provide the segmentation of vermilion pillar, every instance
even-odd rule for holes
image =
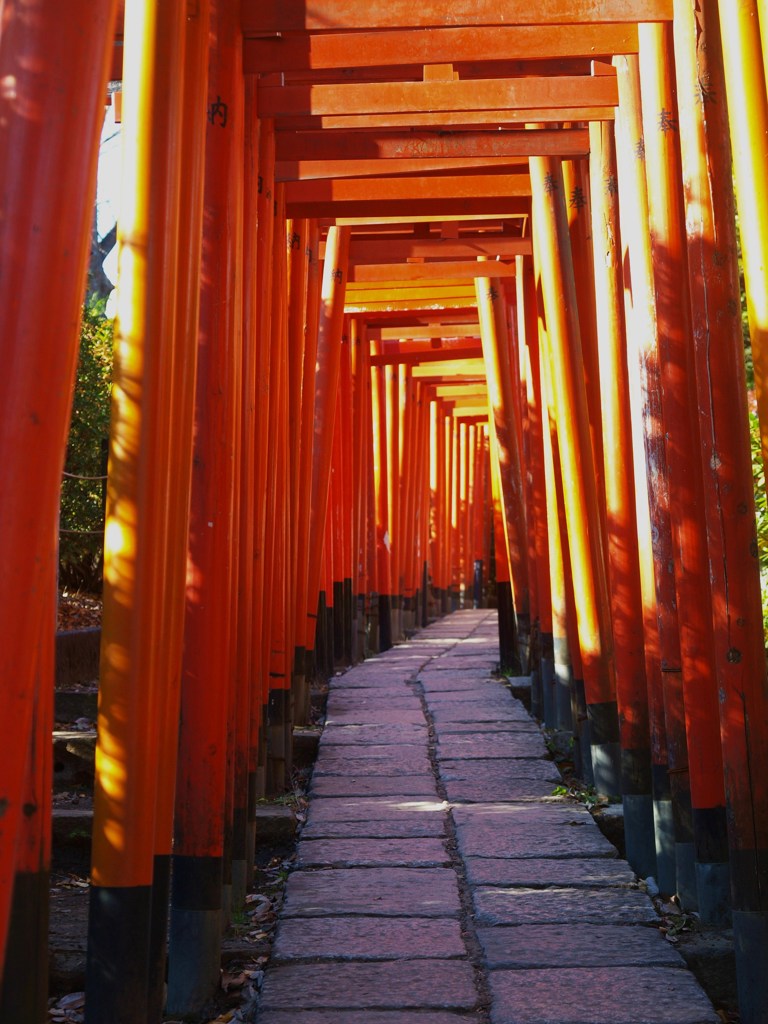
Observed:
[[[183,709],[179,742],[169,966],[168,1007],[173,1012],[195,1012],[210,996],[218,980],[218,945],[221,923],[228,736],[233,661],[232,580],[233,505],[236,412],[238,403],[242,313],[240,277],[230,269],[242,266],[242,218],[243,130],[240,26],[232,11],[217,3],[212,9],[206,150],[205,211],[202,257],[198,367],[182,691]]]
[[[694,348],[710,570],[713,592],[715,659],[731,865],[730,869],[740,1010],[743,1020],[760,1021],[768,1004],[768,979],[758,965],[768,960],[768,906],[763,885],[768,841],[768,799],[762,765],[768,751],[766,675],[758,567],[754,542],[753,487],[748,435],[743,342],[739,312],[739,286],[727,111],[722,101],[724,82],[717,4],[708,0],[704,4],[680,3],[675,6],[675,47],[678,74],[684,180],[691,211],[686,219],[692,300]],[[720,839],[719,866],[712,858],[700,883],[700,910],[723,917],[723,907],[704,900],[711,895],[723,900],[723,820],[719,814],[707,831]],[[691,83],[707,83],[707,90],[694,91]]]
[[[332,453],[333,428],[340,363],[340,351],[349,246],[349,228],[330,227],[328,235],[322,281],[315,387],[315,401],[313,437],[312,482],[310,507],[308,575],[308,615],[312,615],[320,588],[322,549],[318,539],[324,535]],[[308,625],[313,626],[314,622],[311,618]]]
[[[661,366],[662,406],[669,477],[676,606],[679,617],[682,695],[674,704],[684,709],[688,748],[690,793],[694,814],[688,822],[682,815],[678,837],[678,892],[687,905],[697,905],[697,877],[712,873],[705,865],[719,861],[724,851],[724,800],[712,629],[712,597],[709,575],[694,361],[685,236],[686,213],[683,202],[676,100],[674,87],[671,26],[641,29],[641,83],[651,237],[654,263],[658,342]],[[670,289],[671,279],[679,283]]]
[[[86,1017],[90,1022],[108,1018],[121,1022],[156,1021],[162,1012],[161,980],[167,913],[168,877],[175,752],[164,756],[177,731],[170,719],[178,705],[178,647],[174,664],[160,645],[170,626],[170,609],[184,598],[178,579],[170,580],[168,482],[173,460],[189,454],[170,450],[171,405],[182,397],[175,385],[180,156],[185,30],[183,5],[172,3],[131,10],[126,20],[123,125],[123,205],[118,232],[120,287],[118,291],[107,514],[104,553],[104,594],[88,940]],[[164,793],[162,820],[157,797]],[[158,68],[159,52],[165,53],[165,64]]]
[[[0,544],[1,674],[5,682],[0,700],[0,798],[6,810],[0,822],[0,962],[4,960],[33,707],[34,659],[30,657],[48,620],[49,584],[56,556],[54,543],[61,478],[77,356],[81,305],[87,265],[104,94],[111,56],[116,3],[112,0],[61,5],[53,2],[37,4],[33,18],[26,5],[16,0],[3,4],[0,38],[0,81],[14,84],[0,94],[0,325],[5,372],[0,389],[3,413],[0,423],[0,450],[8,491],[0,505]],[[46,301],[40,299],[40,281],[46,281]]]
[[[535,256],[541,267],[541,282],[553,368],[552,374],[567,522],[590,728],[590,746],[596,787],[601,792],[618,794],[620,785],[620,761],[614,668],[607,581],[590,436],[576,299],[561,166],[557,159],[534,157],[529,160],[533,197],[533,230],[536,237]]]
[[[602,416],[601,433],[609,442],[603,446],[606,514],[612,620],[614,635],[622,765],[621,781],[627,858],[640,877],[656,876],[647,685],[634,486],[632,434],[630,415],[620,231],[618,215],[618,182],[612,124],[595,122],[590,125],[590,150],[592,194],[592,224]]]
[[[628,327],[628,362],[635,463],[636,506],[651,747],[657,878],[662,892],[672,892],[676,884],[676,867],[674,825],[662,669],[662,637],[667,648],[670,636],[668,590],[668,565],[662,547],[669,539],[668,488],[660,402],[659,369],[656,346],[656,316],[652,258],[648,228],[648,205],[638,60],[636,56],[615,58],[620,102],[616,132],[619,187],[626,200],[619,207],[623,249],[622,263],[631,273],[625,280],[625,311]],[[665,655],[666,667],[672,667],[672,661]],[[671,750],[676,753],[680,743],[674,743]]]

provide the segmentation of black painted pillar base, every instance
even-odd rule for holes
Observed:
[[[314,649],[317,678],[324,680],[328,678],[326,674],[327,657],[326,650],[327,641],[326,618],[326,596],[325,591],[320,591],[318,599],[318,606],[316,618],[315,641],[315,645]]]
[[[173,870],[169,947],[168,986],[166,1014],[183,1017],[199,1014],[219,988],[220,975],[222,918],[221,903],[223,867],[221,857],[198,857],[176,855],[172,858]],[[94,1018],[94,1024],[103,1022],[112,1018]]]
[[[638,877],[656,877],[656,852],[654,827],[650,749],[627,749],[621,751],[621,780],[626,858]]]
[[[511,582],[499,582],[497,586],[499,643],[500,669],[502,673],[513,676],[519,676],[523,674],[523,668],[518,645],[518,635],[517,624],[511,586]]]
[[[345,665],[345,657],[344,586],[343,581],[333,581],[333,606],[335,610],[333,629],[333,659],[334,667]]]
[[[656,880],[660,891],[667,896],[675,893],[677,881],[674,818],[668,768],[667,764],[652,764],[653,805],[657,871]]]
[[[741,1024],[768,1024],[768,911],[734,910],[732,914],[738,996]],[[764,851],[762,855],[763,864],[768,864],[768,854]]]
[[[291,758],[286,739],[286,728],[290,720],[289,709],[290,691],[283,689],[270,690],[268,709],[269,724],[267,766],[267,795],[278,795],[284,793],[290,785],[290,766]]]
[[[621,796],[622,767],[618,712],[616,700],[586,706],[589,723],[590,751],[592,766],[593,784],[598,793],[608,796]]]
[[[369,649],[371,654],[376,654],[380,652],[379,602],[379,596],[376,592],[372,592],[368,608],[369,634]]]
[[[367,654],[368,643],[367,639],[368,635],[368,624],[366,614],[366,602],[364,593],[359,593],[356,598],[355,631],[355,664],[364,660]]]
[[[148,1018],[149,951],[152,885],[120,887],[92,885],[90,891],[88,945],[86,968],[86,989],[85,1024],[157,1024]],[[217,976],[212,993],[218,981],[218,963]]]
[[[148,990],[148,1022],[160,1021],[165,1004],[165,991],[167,960],[168,918],[170,899],[171,865],[171,855],[157,855],[154,860],[150,933],[150,944]]]
[[[429,579],[428,564],[425,560],[422,567],[421,607],[421,624],[422,628],[426,628],[429,622]]]
[[[476,609],[483,607],[483,560],[474,560],[473,590],[473,607]]]
[[[351,578],[345,578],[342,587],[343,629],[344,642],[343,653],[344,664],[348,666],[353,664],[353,640],[354,604]]]
[[[574,722],[572,702],[572,696],[574,689],[574,680],[567,637],[553,637],[554,681],[554,724],[556,729],[566,732],[574,732]]]
[[[325,615],[325,648],[326,659],[324,670],[326,679],[332,678],[335,672],[335,625],[336,613],[334,604],[326,604]]]
[[[552,729],[556,728],[555,705],[555,671],[553,651],[553,638],[551,633],[539,633],[539,657],[541,680],[543,721],[546,728]]]
[[[303,646],[296,646],[294,653],[294,670],[292,678],[292,687],[294,703],[294,717],[296,725],[305,725],[309,722],[310,704],[310,691],[308,678],[306,674],[306,653]]]
[[[724,806],[707,808],[693,808],[692,814],[695,854],[695,875],[697,891],[699,917],[703,924],[724,925],[730,923],[731,907],[730,874],[726,810]]]
[[[574,749],[574,769],[576,776],[582,780],[586,785],[594,785],[590,747],[590,739],[589,722],[586,705],[584,680],[574,676],[571,694],[571,711],[573,723]]]
[[[695,856],[689,772],[679,770],[670,774],[671,790],[675,831],[676,891],[683,909],[687,911],[698,911],[698,897],[696,881]]]
[[[440,615],[445,616],[450,612],[450,588],[442,588],[440,592]]]
[[[257,787],[257,775],[255,770],[249,772],[248,779],[248,798],[246,832],[246,847],[247,879],[248,887],[252,886],[254,879],[256,835],[256,805],[259,798]]]
[[[0,1020],[15,1024],[42,1024],[48,1020],[48,968],[49,892],[50,879],[48,871],[34,872],[18,872],[15,876],[5,960],[0,988]]]
[[[391,648],[393,644],[392,631],[392,615],[391,596],[380,594],[378,598],[378,620],[379,652],[383,652]]]

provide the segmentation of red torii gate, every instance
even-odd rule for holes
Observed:
[[[19,956],[30,983],[2,993],[19,1020],[43,1013],[49,817],[55,528],[94,190],[100,110],[108,78],[122,79],[127,204],[122,220],[88,971],[88,1020],[149,1021],[161,1015],[168,879],[173,858],[169,1005],[181,1012],[201,1004],[217,976],[220,918],[243,900],[253,850],[253,802],[267,780],[279,787],[290,762],[291,703],[302,717],[320,610],[333,604],[341,658],[353,656],[352,632],[372,609],[384,645],[425,611],[430,572],[440,610],[471,590],[469,563],[489,559],[489,527],[468,495],[494,489],[497,569],[509,665],[521,657],[514,624],[533,644],[538,699],[546,724],[576,728],[583,773],[605,792],[623,794],[630,861],[712,921],[724,915],[730,889],[744,1021],[760,1021],[767,990],[768,699],[756,559],[729,143],[733,146],[761,427],[768,439],[765,372],[766,295],[762,136],[768,115],[757,5],[660,0],[515,5],[512,25],[498,2],[433,3],[237,2],[127,0],[115,36],[116,1],[4,0],[0,30],[0,288],[6,372],[0,405],[0,451],[9,484],[0,515],[3,678],[0,816],[0,944],[7,973]],[[479,430],[478,402],[492,413]]]

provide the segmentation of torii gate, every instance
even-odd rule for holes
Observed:
[[[754,529],[729,143],[732,147],[762,434],[767,453],[764,151],[768,106],[757,4],[653,0],[437,3],[255,0],[5,0],[0,7],[0,301],[5,367],[0,404],[0,454],[8,483],[0,515],[1,698],[0,943],[7,972],[19,956],[31,981],[12,993],[32,1020],[44,1010],[44,940],[28,909],[46,907],[49,828],[51,685],[56,520],[92,209],[101,107],[109,78],[122,80],[125,173],[110,474],[86,1019],[141,1023],[160,1019],[169,870],[173,859],[169,1003],[178,1013],[200,1006],[217,975],[220,918],[243,899],[253,851],[253,803],[267,780],[279,786],[289,761],[293,706],[302,718],[319,614],[333,604],[337,649],[352,657],[359,622],[376,622],[383,645],[431,607],[446,610],[490,555],[491,521],[476,509],[492,503],[505,661],[514,668],[532,642],[539,708],[547,724],[575,729],[582,770],[602,791],[623,795],[630,861],[712,921],[732,906],[743,1020],[761,1021],[767,1004],[768,700]]]

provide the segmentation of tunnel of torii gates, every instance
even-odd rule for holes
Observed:
[[[177,1014],[198,1009],[217,983],[221,922],[242,904],[253,863],[255,799],[283,788],[291,763],[291,727],[307,720],[309,679],[384,649],[436,615],[498,597],[501,670],[532,675],[534,710],[548,727],[573,733],[578,772],[601,793],[623,797],[629,863],[710,922],[733,921],[743,1022],[768,1021],[768,710],[734,209],[735,189],[763,447],[768,453],[768,105],[765,80],[768,8],[762,2],[701,0],[365,0],[3,0],[0,9],[0,456],[3,478],[0,512],[0,941],[5,965],[2,1020],[44,1020],[58,496],[68,429],[105,98],[119,101],[124,150],[86,1000],[88,1024],[144,1024],[160,1020],[167,960],[167,1010]]]

